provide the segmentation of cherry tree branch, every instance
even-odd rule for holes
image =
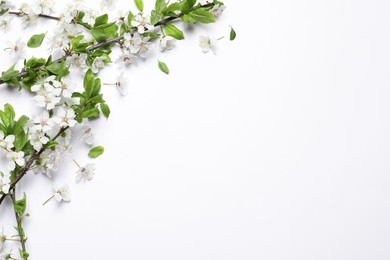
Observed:
[[[121,41],[124,37],[123,35],[112,39],[103,41],[94,45],[92,45],[85,50],[90,51],[94,51],[94,50],[102,48],[111,44],[117,43]],[[185,13],[181,13],[176,17],[169,17],[162,20],[155,24],[155,27],[163,26],[182,17]],[[59,63],[63,61],[61,60],[65,60],[71,54],[67,53],[64,56],[58,59],[52,62]],[[28,71],[22,70],[17,76],[18,78],[22,78],[28,75]],[[200,7],[204,8],[214,6],[213,2],[202,6]],[[36,68],[34,68],[34,71],[38,71],[43,69],[46,67],[44,66],[40,66]],[[0,85],[5,83],[4,81],[0,79]]]
[[[60,17],[51,16],[51,15],[40,14],[37,16],[44,18],[55,20],[59,21],[60,19]],[[28,15],[26,14],[21,12],[9,11],[11,12],[7,12],[12,15],[23,16]]]
[[[42,147],[39,151],[34,153],[29,159],[26,163],[10,186],[10,191],[15,188],[16,184],[21,180],[28,171],[29,170],[31,166],[47,148],[46,147]],[[69,127],[67,126],[68,127],[61,128],[61,129],[51,140],[51,141],[55,141],[60,135],[66,131]],[[4,200],[9,194],[3,194],[0,198],[0,206]]]

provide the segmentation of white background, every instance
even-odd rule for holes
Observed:
[[[73,190],[72,203],[60,205],[54,200],[42,208],[41,203],[51,195],[50,181],[41,175],[25,177],[21,186],[28,193],[28,210],[32,216],[25,221],[31,260],[127,259],[142,260],[252,260],[370,259],[383,260],[390,258],[390,136],[390,46],[390,2],[386,0],[296,0],[226,1],[228,8],[215,25],[194,27],[172,52],[155,53],[152,57],[127,71],[131,81],[130,94],[125,98],[120,97],[115,88],[105,87],[104,93],[113,113],[108,121],[101,119],[95,122],[98,144],[106,147],[105,155],[96,160],[97,172],[93,182],[76,185],[74,181],[76,167],[71,161],[72,157],[84,164],[88,162],[86,146],[81,146],[65,162],[62,169],[53,179],[57,183],[69,182]],[[216,54],[202,54],[197,44],[198,35],[228,36],[230,23],[238,33],[237,41],[220,40]],[[0,103],[13,102],[19,114],[31,112],[30,94],[9,91],[2,85]],[[20,37],[26,41],[32,33],[49,31],[56,23],[44,20],[39,27],[21,34],[18,26],[7,36],[1,36],[0,49],[4,46],[4,38],[15,40]],[[114,82],[119,71],[117,66],[112,66],[99,75],[104,82]],[[0,220],[10,232],[13,221],[12,213],[2,206]],[[157,69],[156,59],[164,60],[171,69],[171,75],[166,76]],[[2,52],[0,64],[3,71],[11,64]],[[147,11],[153,6],[153,0],[145,1]],[[120,8],[134,7],[123,0]],[[41,55],[46,56],[46,47],[40,47]]]

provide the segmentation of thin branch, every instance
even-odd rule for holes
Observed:
[[[122,36],[118,36],[118,37],[95,44],[97,45],[92,45],[85,50],[90,51],[94,51],[94,50],[102,48],[111,44],[117,43],[121,41],[124,37]],[[155,24],[155,27],[162,26],[163,26],[171,22],[180,18],[184,15],[184,13],[180,13],[177,17],[169,17],[162,20]],[[57,63],[61,62],[71,55],[68,53],[62,57],[58,59],[53,61],[53,62]],[[27,71],[22,70],[22,71],[16,76],[20,78],[24,77],[28,75]],[[202,6],[200,7],[204,8],[214,6],[213,2]],[[38,71],[43,69],[46,67],[43,65],[33,69],[35,70],[33,71]],[[0,79],[0,85],[5,83],[4,81]]]
[[[57,17],[43,14],[39,14],[38,16],[44,18],[55,20],[59,21],[60,19],[60,17]],[[21,12],[17,12],[11,11],[7,13],[9,13],[10,14],[20,16],[22,16],[29,15]]]
[[[39,151],[34,153],[29,159],[25,165],[21,170],[19,173],[19,174],[11,184],[10,187],[10,191],[15,188],[16,184],[21,180],[30,168],[31,166],[47,148],[46,147],[42,147]],[[69,127],[68,126],[66,127],[61,129],[51,140],[51,141],[55,141],[60,135],[66,131]],[[3,201],[8,194],[3,194],[0,198],[0,205],[1,205]]]
[[[23,229],[22,224],[22,217],[15,209],[15,216],[17,224],[16,229],[17,230],[21,245],[23,252],[26,252],[26,240]],[[14,187],[11,191],[10,189],[10,196],[12,199],[15,208],[16,197],[15,196],[15,189]]]

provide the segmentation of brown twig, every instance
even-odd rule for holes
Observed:
[[[102,48],[111,44],[119,42],[123,39],[123,36],[118,36],[118,37],[95,44],[97,45],[92,45],[85,50],[89,51],[93,51],[97,49]],[[183,12],[176,17],[169,17],[162,20],[155,24],[155,27],[162,26],[168,24],[168,23],[180,18],[185,14]],[[22,70],[17,76],[19,79],[28,75],[28,71]],[[64,56],[52,62],[58,63],[67,58],[70,54],[68,53]],[[205,8],[210,7],[214,5],[213,3],[209,3],[200,7]],[[43,69],[46,67],[44,66],[40,66],[36,68],[34,68],[34,71],[38,71]],[[0,85],[5,83],[4,81],[0,79]]]

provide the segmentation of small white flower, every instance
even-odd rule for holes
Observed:
[[[148,16],[144,16],[140,14],[139,14],[135,16],[131,23],[132,26],[137,27],[138,33],[142,34],[146,31],[150,31],[154,29],[154,26],[150,23],[150,19]]]
[[[62,107],[58,107],[53,118],[53,119],[59,126],[60,127],[68,127],[66,126],[72,127],[76,125],[77,121],[73,120],[76,116],[73,109],[71,108],[65,108],[61,106]]]
[[[40,14],[49,15],[51,14],[54,4],[54,2],[50,0],[36,0],[36,1],[33,6],[33,12],[38,15]]]
[[[221,15],[226,8],[226,6],[225,5],[221,5],[217,4],[209,11],[216,17],[217,17]]]
[[[10,187],[11,182],[10,178],[10,174],[7,174],[0,172],[0,192],[3,192],[4,194],[8,194]],[[1,251],[1,246],[2,244],[0,240],[0,242],[0,249]],[[1,235],[0,238],[1,240]]]
[[[67,59],[67,64],[77,68],[82,72],[85,72],[87,69],[87,55],[85,54],[73,54],[72,56]]]
[[[70,188],[68,184],[63,184],[62,186],[58,188],[57,186],[53,185],[53,189],[55,190],[54,197],[58,202],[65,201],[65,202],[69,202],[71,199],[71,192]]]
[[[20,59],[25,57],[26,51],[25,52],[26,43],[20,40],[15,41],[17,42],[8,42],[7,46],[5,50],[11,54],[12,58],[16,61],[17,61]]]
[[[208,4],[213,3],[213,0],[199,0],[199,2],[201,5],[205,5]]]
[[[30,142],[32,146],[33,144],[33,148],[37,151],[41,150],[42,146],[48,142],[49,140],[49,138],[42,132],[37,131],[35,132],[29,136],[30,138]]]
[[[68,76],[61,78],[61,87],[60,85],[61,91],[62,89],[61,95],[66,98],[70,98],[72,95],[74,88],[75,90],[75,85],[71,80],[69,76]]]
[[[92,26],[94,25],[95,21],[96,18],[98,14],[94,10],[90,9],[91,10],[85,10],[84,12],[85,14],[82,20],[83,22],[88,24]]]
[[[94,164],[87,164],[87,165],[83,167],[79,167],[78,171],[76,173],[76,181],[78,184],[81,180],[88,181],[92,180],[92,177],[93,179],[95,173],[95,169],[96,169]]]
[[[130,52],[130,53],[134,54],[138,53],[140,49],[140,45],[142,42],[142,37],[139,33],[135,33],[132,35],[129,33],[125,33],[124,36],[124,45]]]
[[[199,45],[203,53],[208,53],[211,49],[215,55],[215,46],[216,40],[212,39],[207,36],[200,36],[199,39]]]
[[[0,251],[3,249],[5,241],[6,241],[7,237],[4,233],[4,227],[2,227],[2,230],[0,234]]]
[[[12,21],[13,17],[7,13],[6,13],[0,16],[0,30],[1,30],[7,33],[8,32],[10,31]]]
[[[117,76],[116,82],[116,86],[119,92],[122,96],[126,96],[128,93],[128,87],[129,83],[128,79],[124,76],[124,72],[121,73],[121,74]]]
[[[7,153],[7,157],[9,160],[8,165],[7,165],[9,170],[12,171],[15,169],[16,165],[16,164],[20,166],[24,166],[25,162],[24,156],[24,152],[18,152],[10,151]]]
[[[46,111],[43,111],[39,114],[36,116],[32,118],[33,123],[39,125],[43,132],[47,132],[51,131],[54,125],[54,121],[50,118],[48,111],[44,110]]]
[[[170,50],[173,48],[176,42],[176,39],[172,38],[174,37],[166,36],[168,37],[163,37],[160,42],[160,49],[161,51]]]
[[[139,55],[143,58],[146,58],[154,47],[154,44],[148,40],[150,40],[150,37],[143,37],[142,39],[142,43],[140,45]]]
[[[105,7],[110,11],[113,11],[115,8],[115,6],[117,2],[117,0],[102,0],[101,3],[100,7],[102,11]]]
[[[115,62],[116,64],[121,63],[128,66],[128,65],[135,64],[136,64],[137,58],[138,57],[130,53],[122,53]]]
[[[42,107],[47,109],[48,110],[52,110],[61,100],[61,98],[57,96],[50,93],[47,93],[43,95],[38,95],[32,98],[36,101],[38,107]]]
[[[14,146],[13,142],[14,144],[15,136],[13,135],[8,135],[8,136],[4,138],[4,134],[1,130],[0,132],[0,148],[2,148],[8,151],[10,151]]]
[[[39,16],[33,13],[28,13],[30,14],[27,14],[21,17],[22,21],[22,24],[24,28],[28,28],[27,27],[36,25],[38,20]]]
[[[2,250],[0,250],[0,260],[10,260],[17,259],[13,252],[13,249],[11,248],[5,248]]]
[[[88,119],[84,119],[82,123],[82,133],[80,137],[81,140],[84,140],[85,143],[89,145],[93,145],[95,137],[95,133],[93,131]]]
[[[100,69],[104,68],[105,66],[104,60],[106,60],[106,57],[102,56],[103,57],[96,57],[93,62],[92,64],[92,68],[91,69],[93,73],[98,73]]]

